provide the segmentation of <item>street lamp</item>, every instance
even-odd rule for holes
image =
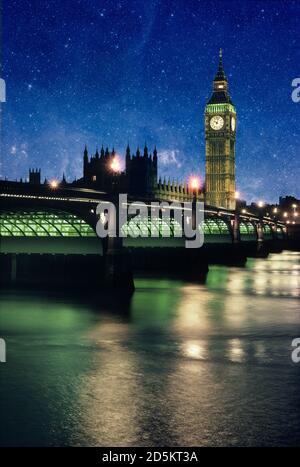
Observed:
[[[197,197],[198,191],[200,187],[200,180],[199,178],[195,176],[191,176],[188,184],[193,193],[192,208],[192,227],[195,231],[196,227],[196,211]]]
[[[235,203],[234,217],[231,221],[231,223],[233,230],[233,239],[234,243],[239,243],[240,239],[240,219],[239,215],[240,205],[238,202],[240,198],[240,193],[239,191],[235,191],[234,195]],[[242,212],[246,210],[244,209],[243,208]]]

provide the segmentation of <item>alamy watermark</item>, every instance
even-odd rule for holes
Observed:
[[[299,363],[300,361],[300,338],[294,338],[291,345],[292,345],[293,350],[291,354],[291,358],[294,363]]]
[[[299,103],[300,101],[300,78],[294,78],[292,82],[292,87],[294,88],[291,95],[292,101],[295,103]]]
[[[0,102],[6,102],[6,86],[5,82],[1,77],[0,79]]]
[[[111,202],[100,202],[96,208],[96,212],[99,217],[96,227],[97,235],[102,238],[109,237],[144,237],[180,237],[185,238],[185,248],[200,248],[204,242],[204,203],[196,201],[184,202],[152,202],[149,204],[139,201],[128,203],[126,194],[120,194],[118,200],[118,206]],[[128,230],[129,223],[133,223],[136,228]]]
[[[6,343],[4,339],[2,338],[0,338],[0,363],[5,363],[6,361]]]

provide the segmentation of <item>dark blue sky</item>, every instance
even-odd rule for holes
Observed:
[[[3,0],[3,51],[2,76],[7,82],[7,102],[3,106],[2,119],[1,176],[12,178],[26,176],[29,166],[41,167],[44,177],[61,177],[64,170],[70,180],[82,174],[82,154],[85,142],[91,152],[103,143],[123,154],[128,141],[133,148],[144,145],[145,139],[150,149],[156,143],[159,154],[159,173],[184,180],[191,172],[204,175],[204,144],[203,113],[217,66],[219,47],[223,48],[224,66],[229,80],[231,96],[237,108],[238,124],[236,159],[238,190],[249,199],[276,200],[279,195],[292,194],[300,197],[300,160],[299,139],[300,104],[293,103],[291,96],[293,79],[300,76],[300,0],[247,0],[173,0],[81,0],[25,1]]]

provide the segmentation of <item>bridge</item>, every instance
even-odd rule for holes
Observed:
[[[132,217],[121,229],[128,237],[100,239],[96,233],[96,225],[99,219],[96,209],[99,202],[116,202],[117,194],[111,194],[91,189],[64,186],[53,188],[48,185],[32,185],[28,183],[0,181],[0,232],[1,282],[7,285],[18,282],[35,281],[45,275],[45,271],[56,271],[57,280],[64,282],[68,276],[71,280],[81,277],[83,282],[96,283],[123,289],[133,289],[132,270],[143,269],[153,271],[180,271],[197,276],[208,271],[208,263],[217,262],[243,264],[248,256],[265,255],[281,248],[286,235],[285,225],[265,217],[258,217],[250,213],[205,206],[204,213],[204,221],[201,227],[204,234],[204,246],[198,249],[185,249],[185,238],[176,236],[179,226],[174,217],[167,221],[160,216],[153,218]],[[158,200],[140,199],[147,204]],[[170,238],[164,235],[170,231]],[[154,230],[157,236],[151,236]]]

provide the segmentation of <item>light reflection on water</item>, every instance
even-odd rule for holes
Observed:
[[[299,406],[300,365],[293,364],[290,357],[292,337],[300,336],[299,292],[300,288],[300,254],[285,252],[265,259],[248,260],[246,268],[211,267],[206,284],[201,285],[171,280],[136,279],[137,290],[133,297],[128,314],[113,313],[103,305],[80,304],[70,300],[50,300],[14,294],[3,297],[0,312],[1,336],[7,339],[8,363],[1,366],[0,408],[1,412],[1,445],[165,445],[300,445]]]

